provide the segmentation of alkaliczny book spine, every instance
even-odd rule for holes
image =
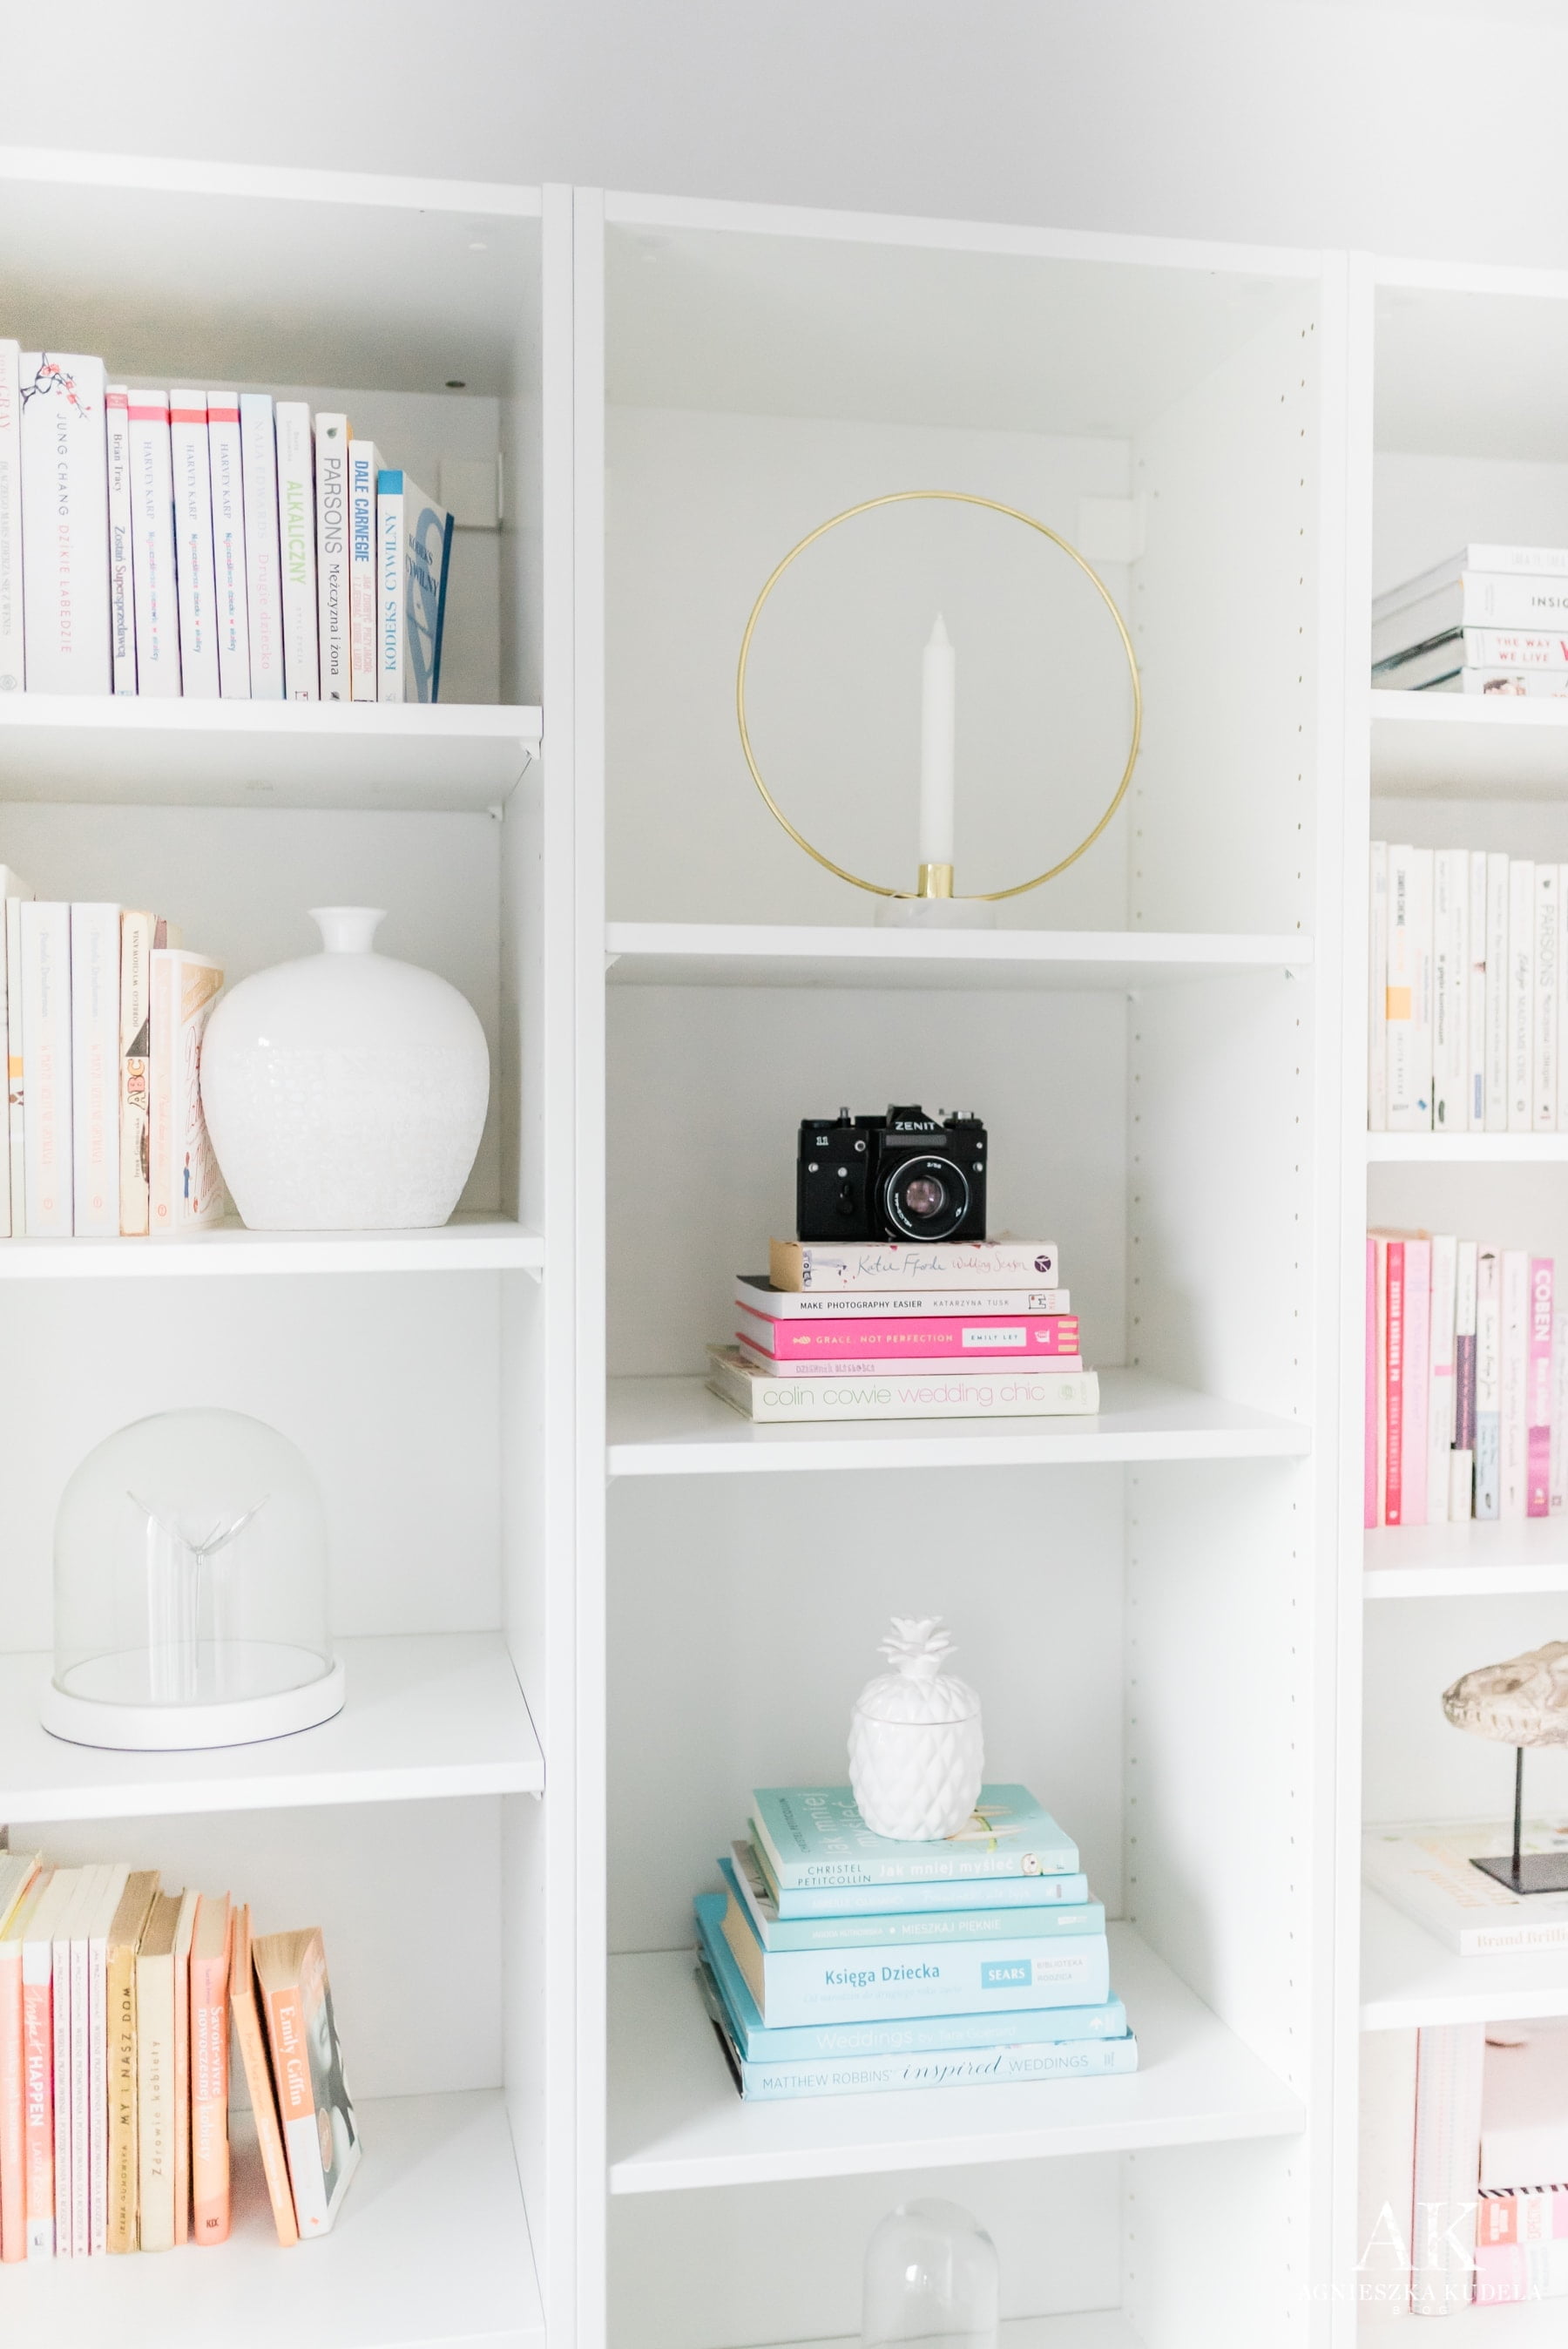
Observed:
[[[1552,1485],[1553,1372],[1554,1266],[1552,1258],[1533,1257],[1530,1263],[1527,1460],[1527,1516],[1543,1518],[1551,1514]]]
[[[211,473],[206,395],[202,390],[172,389],[170,400],[170,443],[175,498],[176,553],[181,668],[184,697],[218,699],[221,692],[211,518]]]
[[[26,679],[28,690],[108,696],[113,688],[110,651],[108,519],[104,365],[101,359],[85,355],[25,351],[20,357],[24,513],[47,514],[49,529],[24,528],[23,556]]]
[[[282,573],[282,602],[284,668],[287,696],[292,700],[317,700],[320,697],[317,604],[315,580],[315,503],[310,411],[305,402],[277,401],[275,408],[278,512]]]
[[[73,1226],[74,1163],[72,1139],[70,960],[69,906],[64,904],[23,901],[21,907],[23,1036],[26,1073],[25,1185],[27,1230],[34,1237],[70,1237]]]
[[[252,699],[284,698],[285,694],[276,448],[273,399],[265,393],[241,393],[239,400],[245,549],[250,691]]]
[[[20,375],[20,349],[17,341],[0,337],[0,695],[21,691],[26,682],[25,660]]]
[[[377,697],[377,503],[379,460],[375,442],[356,436],[349,441],[349,595],[351,691],[355,700],[375,700]]]
[[[168,398],[163,392],[137,388],[129,408],[133,526],[133,591],[135,606],[138,694],[143,698],[175,698],[181,692],[171,457]]]
[[[135,696],[137,689],[133,567],[133,528],[129,403],[129,392],[124,386],[110,386],[106,392],[108,485],[108,498],[111,655],[113,689],[116,695]]]
[[[344,413],[319,413],[315,419],[316,555],[319,626],[320,696],[323,700],[346,701],[352,698],[348,499],[349,421]]]
[[[223,698],[251,698],[251,668],[247,550],[243,492],[241,419],[237,394],[209,394],[207,411],[220,688]]]
[[[118,905],[76,902],[70,908],[74,1187],[74,1230],[77,1236],[116,1237],[120,1231],[119,1106],[120,909]]]
[[[1501,1419],[1502,1374],[1501,1255],[1497,1248],[1482,1243],[1478,1248],[1477,1277],[1475,1515],[1478,1521],[1496,1521],[1501,1516]]]

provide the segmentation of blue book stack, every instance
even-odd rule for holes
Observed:
[[[1136,2069],[1137,2044],[1110,1984],[1104,1913],[1078,1868],[1078,1849],[1022,1786],[984,1787],[973,1819],[958,1836],[938,1843],[898,1843],[865,1829],[848,1788],[758,1790],[748,1833],[718,1863],[724,1889],[696,1899],[699,1989],[743,2097],[765,2100],[992,2081],[1097,2075]]]

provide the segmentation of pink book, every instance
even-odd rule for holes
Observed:
[[[1546,1517],[1550,1513],[1554,1262],[1549,1258],[1532,1258],[1530,1269],[1530,1311],[1527,1398],[1527,1513],[1530,1517]]]
[[[822,1324],[810,1320],[775,1319],[742,1308],[738,1337],[761,1353],[781,1361],[858,1358],[883,1361],[1008,1356],[1061,1357],[1078,1353],[1078,1321],[1076,1316],[985,1318],[917,1316],[892,1319],[860,1315]]]
[[[1385,1369],[1386,1438],[1385,1522],[1391,1526],[1405,1522],[1403,1511],[1406,1243],[1395,1239],[1387,1243]]]
[[[1377,1272],[1377,1243],[1368,1235],[1366,1257],[1364,1460],[1364,1526],[1371,1529],[1379,1524],[1378,1459],[1378,1414]]]
[[[1375,1262],[1376,1371],[1377,1525],[1387,1524],[1387,1242],[1385,1236],[1372,1235]]]
[[[1478,2245],[1475,2253],[1474,2298],[1477,2305],[1500,2305],[1568,2297],[1568,2241],[1553,2240],[1540,2241],[1499,2243],[1488,2246]]]
[[[1427,1523],[1427,1488],[1430,1355],[1431,1247],[1429,1239],[1411,1239],[1405,1242],[1402,1488],[1402,1524],[1419,1526]]]

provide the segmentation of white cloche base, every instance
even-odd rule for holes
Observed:
[[[41,1724],[50,1734],[67,1741],[95,1747],[145,1752],[213,1748],[266,1741],[302,1731],[330,1719],[344,1708],[346,1681],[341,1662],[336,1661],[315,1681],[272,1695],[222,1703],[167,1706],[107,1703],[74,1696],[49,1683],[40,1711]]]
[[[990,930],[995,926],[995,906],[989,901],[973,897],[913,898],[878,898],[873,926],[919,930]]]

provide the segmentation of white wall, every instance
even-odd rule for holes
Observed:
[[[71,9],[6,9],[5,137],[31,143],[521,180],[573,179],[654,191],[1299,243],[1351,243],[1509,260],[1568,261],[1568,207],[1558,160],[1568,32],[1561,0],[458,0],[436,12],[423,0],[275,0],[258,20],[226,0],[76,0]]]

